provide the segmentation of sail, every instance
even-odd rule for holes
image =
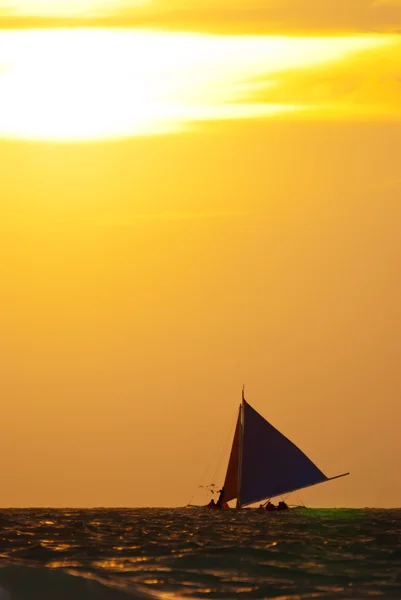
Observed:
[[[323,482],[329,480],[301,450],[269,423],[244,400],[244,413],[241,486],[240,497],[242,505],[250,504]]]
[[[239,457],[240,436],[241,424],[241,410],[240,410],[235,430],[231,451],[222,493],[221,502],[228,502],[237,497],[238,491],[238,479]]]

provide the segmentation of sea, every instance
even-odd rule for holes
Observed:
[[[209,511],[205,509],[97,509],[64,510],[44,509],[0,510],[0,600],[45,600],[214,599],[275,599],[279,600],[324,599],[365,599],[372,598],[401,599],[401,509],[388,510],[368,509],[300,509],[270,513],[254,510],[232,511]]]

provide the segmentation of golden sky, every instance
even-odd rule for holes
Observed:
[[[399,435],[401,377],[399,373],[401,302],[399,221],[401,217],[401,3],[397,0],[335,0],[209,1],[158,0],[147,2],[0,0],[0,316],[3,416],[0,458],[3,506],[184,505],[229,435],[244,382],[249,402],[310,455],[328,476],[350,470],[353,476],[303,492],[302,501],[317,506],[400,506],[401,485],[396,476],[401,452]]]

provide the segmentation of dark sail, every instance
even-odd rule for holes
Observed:
[[[301,450],[269,423],[244,400],[244,413],[241,484],[240,499],[242,505],[250,504],[323,482],[329,480]],[[227,500],[237,497],[230,491],[230,495]],[[239,421],[235,432],[239,436]],[[236,450],[236,460],[238,465],[238,450]],[[234,443],[231,455],[234,452]]]

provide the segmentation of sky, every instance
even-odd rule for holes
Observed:
[[[312,506],[401,506],[400,405],[401,299],[399,222],[401,218],[401,6],[400,0],[237,0],[158,0],[146,2],[0,0],[0,355],[2,390],[2,427],[0,440],[1,506],[182,506],[190,500],[205,501],[198,485],[222,481],[243,383],[249,403],[302,449],[330,477],[350,470],[352,476],[297,493],[296,499]]]

